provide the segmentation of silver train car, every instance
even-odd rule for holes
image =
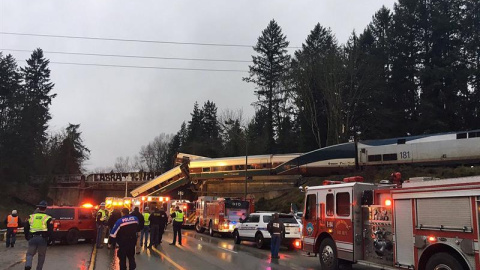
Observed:
[[[368,166],[398,164],[440,165],[454,165],[463,164],[480,163],[480,130],[443,133],[395,138],[391,139],[362,141],[358,142],[358,161],[360,166]]]

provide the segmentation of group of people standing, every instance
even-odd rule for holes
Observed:
[[[104,229],[106,224],[108,225],[110,230],[108,248],[114,247],[118,244],[117,256],[119,256],[120,270],[127,270],[127,258],[130,270],[136,269],[135,254],[139,254],[142,246],[146,248],[157,247],[162,241],[164,231],[169,221],[168,214],[163,210],[163,206],[159,208],[155,207],[152,212],[147,206],[142,214],[137,206],[130,214],[128,208],[121,209],[121,215],[118,219],[114,209],[109,217],[103,202],[97,214],[97,248],[103,248]],[[173,220],[174,236],[171,246],[176,244],[177,233],[179,245],[181,245],[181,224],[183,224],[183,213],[177,206],[175,211],[171,216]]]
[[[28,242],[28,248],[26,254],[25,270],[31,270],[33,262],[33,258],[38,252],[38,261],[36,269],[38,270],[42,270],[46,255],[48,241],[53,231],[53,221],[52,217],[45,213],[47,206],[47,201],[42,201],[36,206],[37,208],[34,213],[29,216],[27,220],[23,223],[19,217],[17,210],[12,210],[11,214],[7,216],[4,222],[7,226],[6,245],[7,248],[14,248],[16,241],[16,235],[19,228],[24,227],[24,233],[25,237]]]

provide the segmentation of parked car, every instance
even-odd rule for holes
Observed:
[[[256,212],[258,213],[253,213],[246,217],[246,219],[237,224],[233,232],[233,235],[235,244],[239,244],[243,241],[251,241],[256,243],[257,248],[263,248],[266,244],[270,242],[271,236],[267,229],[268,222],[273,218],[273,212]],[[285,237],[281,243],[289,248],[301,247],[300,237],[301,239],[301,226],[292,214],[279,214],[279,218],[285,224]]]
[[[46,214],[52,216],[54,228],[52,236],[50,240],[51,243],[58,241],[62,243],[66,243],[70,245],[77,244],[79,239],[84,239],[87,241],[91,241],[95,239],[96,234],[95,209],[93,209],[91,205],[80,206],[82,207],[66,206],[49,206],[46,211]]]

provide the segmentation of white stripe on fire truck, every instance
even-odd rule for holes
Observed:
[[[315,240],[314,238],[309,238],[305,237],[303,241],[307,244],[314,244]]]
[[[353,251],[353,244],[349,243],[341,242],[336,241],[337,248],[340,249],[349,251]]]

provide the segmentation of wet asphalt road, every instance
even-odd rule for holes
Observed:
[[[211,237],[207,235],[188,230],[183,230],[182,246],[172,246],[168,245],[172,240],[172,232],[167,230],[164,235],[162,244],[156,249],[142,249],[142,253],[136,256],[137,269],[152,269],[156,268],[181,270],[186,269],[283,269],[318,269],[318,258],[304,256],[302,252],[294,251],[290,251],[282,248],[280,255],[281,258],[277,260],[270,259],[270,253],[268,249],[257,249],[252,243],[248,243],[237,245],[233,245],[233,239],[229,238]],[[99,270],[108,269],[118,269],[118,260],[114,255],[113,250],[102,249],[97,251],[97,258],[95,268]]]
[[[43,269],[48,270],[57,270],[74,269],[85,270],[89,268],[92,251],[92,245],[88,243],[83,243],[81,242],[77,245],[72,246],[64,245],[60,245],[48,246],[47,251],[46,258]],[[23,270],[25,266],[25,257],[28,244],[26,240],[22,239],[23,235],[17,242],[14,248],[5,248],[4,242],[1,242],[0,255],[0,269],[11,270]],[[34,256],[33,265],[32,269],[36,269],[37,261],[37,256]]]
[[[268,270],[281,269],[320,269],[318,257],[308,257],[301,251],[291,251],[281,247],[279,260],[271,260],[269,249],[257,249],[252,243],[244,242],[239,245],[234,245],[232,238],[211,237],[205,234],[199,234],[191,230],[183,230],[183,246],[172,246],[168,245],[172,240],[172,233],[170,228],[164,234],[163,243],[156,249],[142,249],[141,254],[136,255],[137,269],[170,269],[174,270],[199,269],[264,269]],[[47,255],[44,270],[92,269],[90,263],[93,248],[91,244],[85,243],[81,243],[72,246],[62,245],[48,246]],[[23,240],[18,241],[14,249],[10,249],[0,246],[0,269],[17,270],[24,269],[27,242]],[[95,270],[119,270],[118,261],[115,255],[115,251],[104,248],[96,251]],[[354,266],[354,269],[362,270],[371,269],[363,266]],[[33,266],[35,270],[37,258],[35,256]]]

